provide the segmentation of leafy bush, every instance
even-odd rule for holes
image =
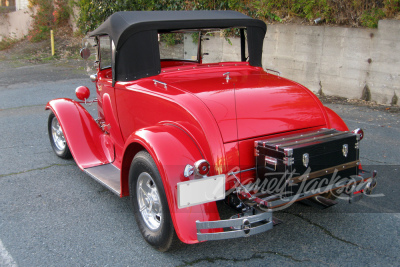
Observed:
[[[385,15],[388,17],[394,17],[399,11],[400,13],[400,0],[385,0],[384,3]]]
[[[29,0],[29,4],[30,8],[35,8],[36,12],[32,16],[33,20],[32,27],[29,32],[28,36],[28,40],[32,42],[38,42],[45,39],[49,38],[50,30],[55,29],[60,26],[64,26],[68,24],[70,13],[70,8],[68,4],[68,0]]]
[[[81,10],[78,22],[79,27],[83,34],[95,29],[112,14],[119,11],[130,11],[141,10],[145,11],[160,10],[232,10],[245,11],[246,6],[243,0],[216,0],[212,1],[206,0],[189,1],[183,0],[123,0],[116,1],[97,0],[76,0],[76,4]]]
[[[378,26],[378,21],[383,18],[384,18],[385,14],[383,10],[382,9],[374,8],[374,9],[366,11],[362,14],[361,19],[361,24],[366,27],[373,28],[377,28]]]
[[[17,39],[10,37],[3,37],[0,43],[0,51],[8,49],[14,46],[18,41]]]
[[[112,14],[118,11],[147,10],[236,10],[255,18],[258,18],[270,21],[281,21],[284,19],[292,17],[299,17],[311,22],[315,19],[320,17],[328,23],[343,24],[357,26],[376,27],[377,20],[384,18],[391,18],[396,16],[400,11],[400,0],[290,0],[257,0],[253,1],[249,0],[197,0],[193,1],[181,0],[118,0],[114,1],[102,0],[75,0],[77,5],[81,10],[80,17],[78,21],[78,25],[83,33],[93,30],[97,27]]]

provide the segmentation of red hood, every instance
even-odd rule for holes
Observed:
[[[266,73],[257,68],[245,66],[235,67],[212,67],[200,70],[196,69],[192,71],[170,74],[160,77],[162,81],[181,90],[194,94],[209,108],[218,124],[225,143],[284,132],[326,125],[324,110],[321,104],[310,91],[298,84],[286,79]],[[226,79],[225,72],[229,72],[229,80]]]

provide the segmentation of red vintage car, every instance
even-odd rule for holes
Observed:
[[[276,71],[262,69],[263,42],[267,28],[264,22],[233,11],[136,11],[115,13],[89,35],[95,43],[81,50],[82,57],[89,58],[91,49],[95,49],[96,71],[90,78],[95,83],[98,118],[94,119],[82,105],[89,101],[89,88],[82,86],[75,89],[79,101],[63,98],[50,101],[45,108],[51,111],[48,122],[50,142],[57,156],[64,158],[73,157],[79,168],[121,197],[130,197],[138,226],[145,240],[159,250],[167,251],[177,239],[189,244],[209,240],[215,240],[249,236],[272,229],[275,221],[272,215],[275,210],[282,209],[298,201],[313,203],[326,208],[336,203],[334,199],[341,194],[353,202],[370,193],[376,184],[376,173],[362,170],[359,158],[359,143],[363,135],[361,128],[350,132],[341,118],[331,110],[323,105],[313,93],[299,84],[281,77]],[[233,208],[233,215],[222,220],[216,203],[225,203]]]

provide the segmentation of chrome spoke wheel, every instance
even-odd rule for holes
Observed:
[[[56,117],[53,117],[51,124],[51,134],[54,141],[54,144],[56,148],[60,151],[64,151],[66,147],[66,143],[64,135],[61,127]]]
[[[158,190],[156,185],[150,174],[146,172],[142,172],[139,176],[137,180],[137,199],[141,215],[148,228],[154,231],[160,227],[162,218],[162,207]]]
[[[61,158],[66,159],[72,158],[72,155],[65,138],[65,136],[58,120],[54,113],[50,113],[48,121],[48,129],[49,139],[52,147],[57,156]]]
[[[166,251],[179,242],[175,233],[174,227],[168,205],[167,199],[163,185],[162,179],[155,163],[149,152],[143,150],[137,153],[132,161],[129,173],[129,186],[130,200],[132,204],[136,222],[137,222],[140,231],[146,241],[160,251]]]

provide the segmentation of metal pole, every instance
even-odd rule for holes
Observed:
[[[54,37],[53,30],[50,31],[51,39],[51,51],[53,57],[55,53],[54,41]]]

